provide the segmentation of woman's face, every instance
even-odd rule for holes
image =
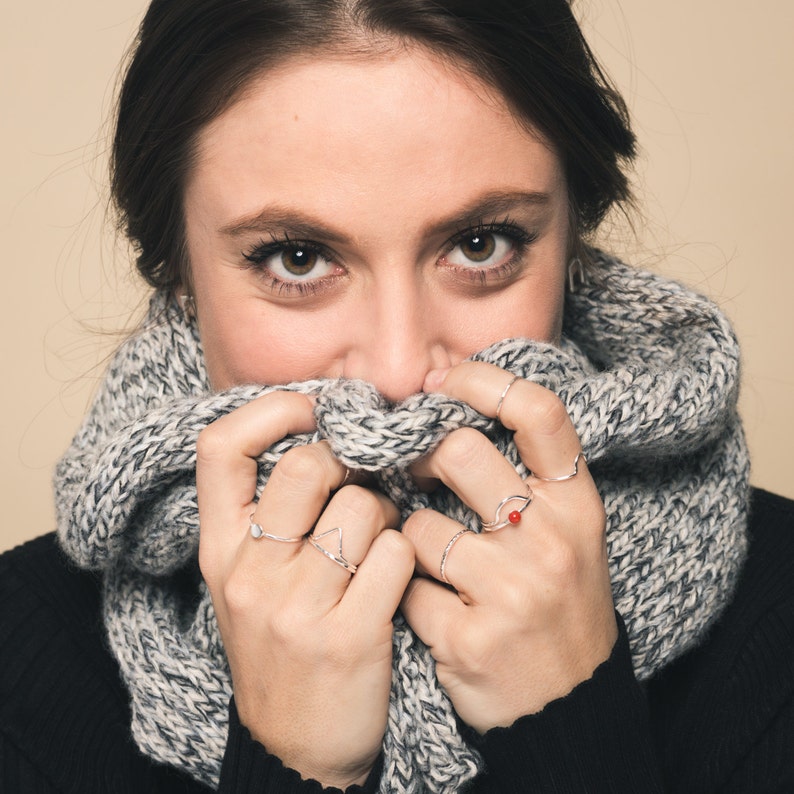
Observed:
[[[185,196],[187,243],[200,332],[212,385],[219,389],[243,383],[275,384],[318,377],[355,377],[370,381],[391,401],[420,391],[428,370],[452,365],[496,341],[516,335],[554,342],[560,333],[569,230],[567,188],[557,154],[515,122],[504,100],[472,77],[417,49],[365,60],[330,59],[293,62],[254,81],[244,96],[203,130]]]

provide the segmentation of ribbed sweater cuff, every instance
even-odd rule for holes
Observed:
[[[221,778],[218,791],[222,794],[244,794],[257,792],[271,794],[343,794],[341,789],[323,787],[317,780],[303,780],[299,772],[284,766],[278,758],[268,753],[263,745],[254,740],[247,728],[240,723],[233,697],[229,707],[229,733],[221,773]],[[344,794],[372,794],[378,790],[382,764],[380,759],[362,786],[356,785],[346,788]]]
[[[654,751],[645,696],[634,675],[626,632],[622,619],[618,616],[619,635],[610,657],[595,670],[592,677],[579,685],[566,696],[551,702],[539,713],[520,718],[510,728],[496,728],[473,740],[485,759],[486,771],[476,791],[501,793],[552,792],[559,794],[589,792],[661,792],[663,788]]]

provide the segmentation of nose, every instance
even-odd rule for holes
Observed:
[[[398,402],[422,390],[426,374],[432,369],[450,366],[450,360],[443,339],[443,331],[434,321],[433,314],[422,298],[421,289],[397,287],[393,284],[388,288],[375,289],[367,303],[366,322],[361,323],[362,332],[354,349],[350,351],[345,364],[345,375],[365,380],[373,384],[389,402]]]

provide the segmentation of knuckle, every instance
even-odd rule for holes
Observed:
[[[566,408],[558,396],[547,389],[540,389],[535,392],[532,400],[527,403],[526,416],[533,427],[542,432],[552,435],[559,431],[570,421]]]
[[[558,537],[548,545],[545,556],[545,567],[550,576],[557,581],[567,582],[574,581],[577,577],[581,567],[580,556],[574,544],[566,539]]]
[[[412,513],[403,523],[402,534],[409,539],[409,541],[417,542],[426,534],[437,518],[437,513],[429,508],[422,508]]]
[[[593,487],[592,491],[582,494],[581,498],[569,500],[564,507],[560,509],[560,521],[575,529],[577,537],[585,543],[601,545],[606,535],[607,516],[605,508],[599,496]]]
[[[506,614],[511,615],[525,615],[530,607],[531,601],[530,589],[526,577],[505,575],[501,579],[499,585],[499,600]]]
[[[382,513],[381,503],[375,494],[368,489],[357,485],[349,485],[335,493],[333,498],[334,508],[342,513],[342,520],[347,516],[354,518],[365,516],[370,516],[374,513]]]
[[[597,499],[592,509],[591,519],[587,533],[588,537],[600,545],[606,537],[606,529],[607,519],[605,507],[601,501]]]
[[[295,653],[306,654],[317,644],[323,641],[322,632],[312,623],[310,610],[302,599],[295,597],[285,598],[283,593],[271,602],[263,598],[260,586],[254,579],[235,573],[223,585],[224,612],[232,626],[236,626],[238,634],[242,632],[252,637],[251,628],[256,636],[265,638],[275,646],[292,648]]]
[[[249,577],[234,571],[231,576],[223,583],[222,590],[223,600],[227,611],[232,617],[246,615],[260,603],[260,597],[259,590],[255,582]]]
[[[311,637],[317,637],[317,632],[304,630],[305,626],[305,616],[304,611],[293,603],[283,603],[279,609],[271,612],[268,617],[268,631],[272,640],[283,645],[289,645],[294,647],[296,642],[305,645]],[[309,649],[304,647],[301,652],[305,652]]]
[[[281,482],[282,487],[299,486],[305,488],[308,483],[314,482],[325,467],[325,461],[321,451],[314,445],[293,447],[284,454],[276,465],[272,476],[276,476]]]
[[[292,409],[303,406],[305,402],[310,408],[311,406],[306,396],[297,392],[276,390],[255,398],[253,402],[260,406],[267,409],[271,414],[275,412],[286,414]]]
[[[492,669],[494,650],[490,632],[484,631],[476,621],[455,626],[452,636],[447,639],[454,647],[460,665],[471,675],[478,677],[485,675]]]
[[[482,465],[483,453],[483,442],[487,440],[481,433],[472,428],[462,428],[453,432],[443,441],[438,450],[438,461],[443,471],[458,471],[462,469],[474,467],[478,468]]]
[[[352,628],[348,625],[340,625],[332,618],[319,619],[309,603],[298,598],[281,604],[279,609],[271,612],[267,617],[266,630],[270,640],[285,648],[289,648],[292,656],[298,657],[309,664],[320,664],[324,667],[338,665],[341,661],[350,659],[354,654],[353,648],[357,634],[360,630],[359,626]]]
[[[410,540],[401,533],[395,530],[385,529],[378,537],[377,541],[382,548],[383,553],[397,565],[402,563],[413,567],[414,559],[414,547]]]
[[[197,458],[197,465],[213,461],[223,457],[227,454],[229,447],[229,438],[222,425],[218,420],[208,425],[199,433],[196,444]]]
[[[199,569],[203,578],[207,584],[211,592],[215,589],[217,564],[216,557],[209,549],[206,543],[199,542],[198,559]]]

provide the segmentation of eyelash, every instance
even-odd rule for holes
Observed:
[[[515,248],[508,260],[498,265],[491,265],[483,267],[447,265],[458,274],[482,286],[506,276],[515,268],[516,262],[524,256],[527,247],[537,240],[538,234],[529,232],[509,220],[487,223],[480,221],[459,232],[449,239],[444,246],[444,256],[466,241],[478,236],[489,234],[505,236]],[[270,242],[260,241],[248,252],[242,252],[242,256],[251,268],[257,270],[267,281],[268,288],[279,294],[312,295],[321,292],[333,276],[327,276],[305,281],[290,281],[279,278],[262,266],[265,261],[274,255],[290,250],[306,250],[333,263],[333,254],[324,246],[310,240],[293,240],[286,233],[282,239],[272,236]]]
[[[313,295],[321,291],[331,277],[326,277],[313,280],[301,281],[289,281],[278,277],[268,270],[262,268],[263,263],[276,254],[291,250],[304,250],[333,262],[333,255],[326,247],[309,240],[293,240],[286,233],[282,239],[272,236],[270,242],[260,241],[247,253],[243,252],[242,255],[251,268],[257,271],[267,282],[267,287],[278,294]]]
[[[480,221],[450,238],[445,247],[445,256],[464,242],[473,238],[489,234],[502,236],[508,239],[514,247],[510,257],[504,262],[500,264],[481,267],[448,265],[457,273],[484,287],[491,281],[497,281],[511,273],[517,264],[524,256],[528,247],[538,239],[538,232],[529,232],[507,218],[502,221],[493,221],[488,223]]]

